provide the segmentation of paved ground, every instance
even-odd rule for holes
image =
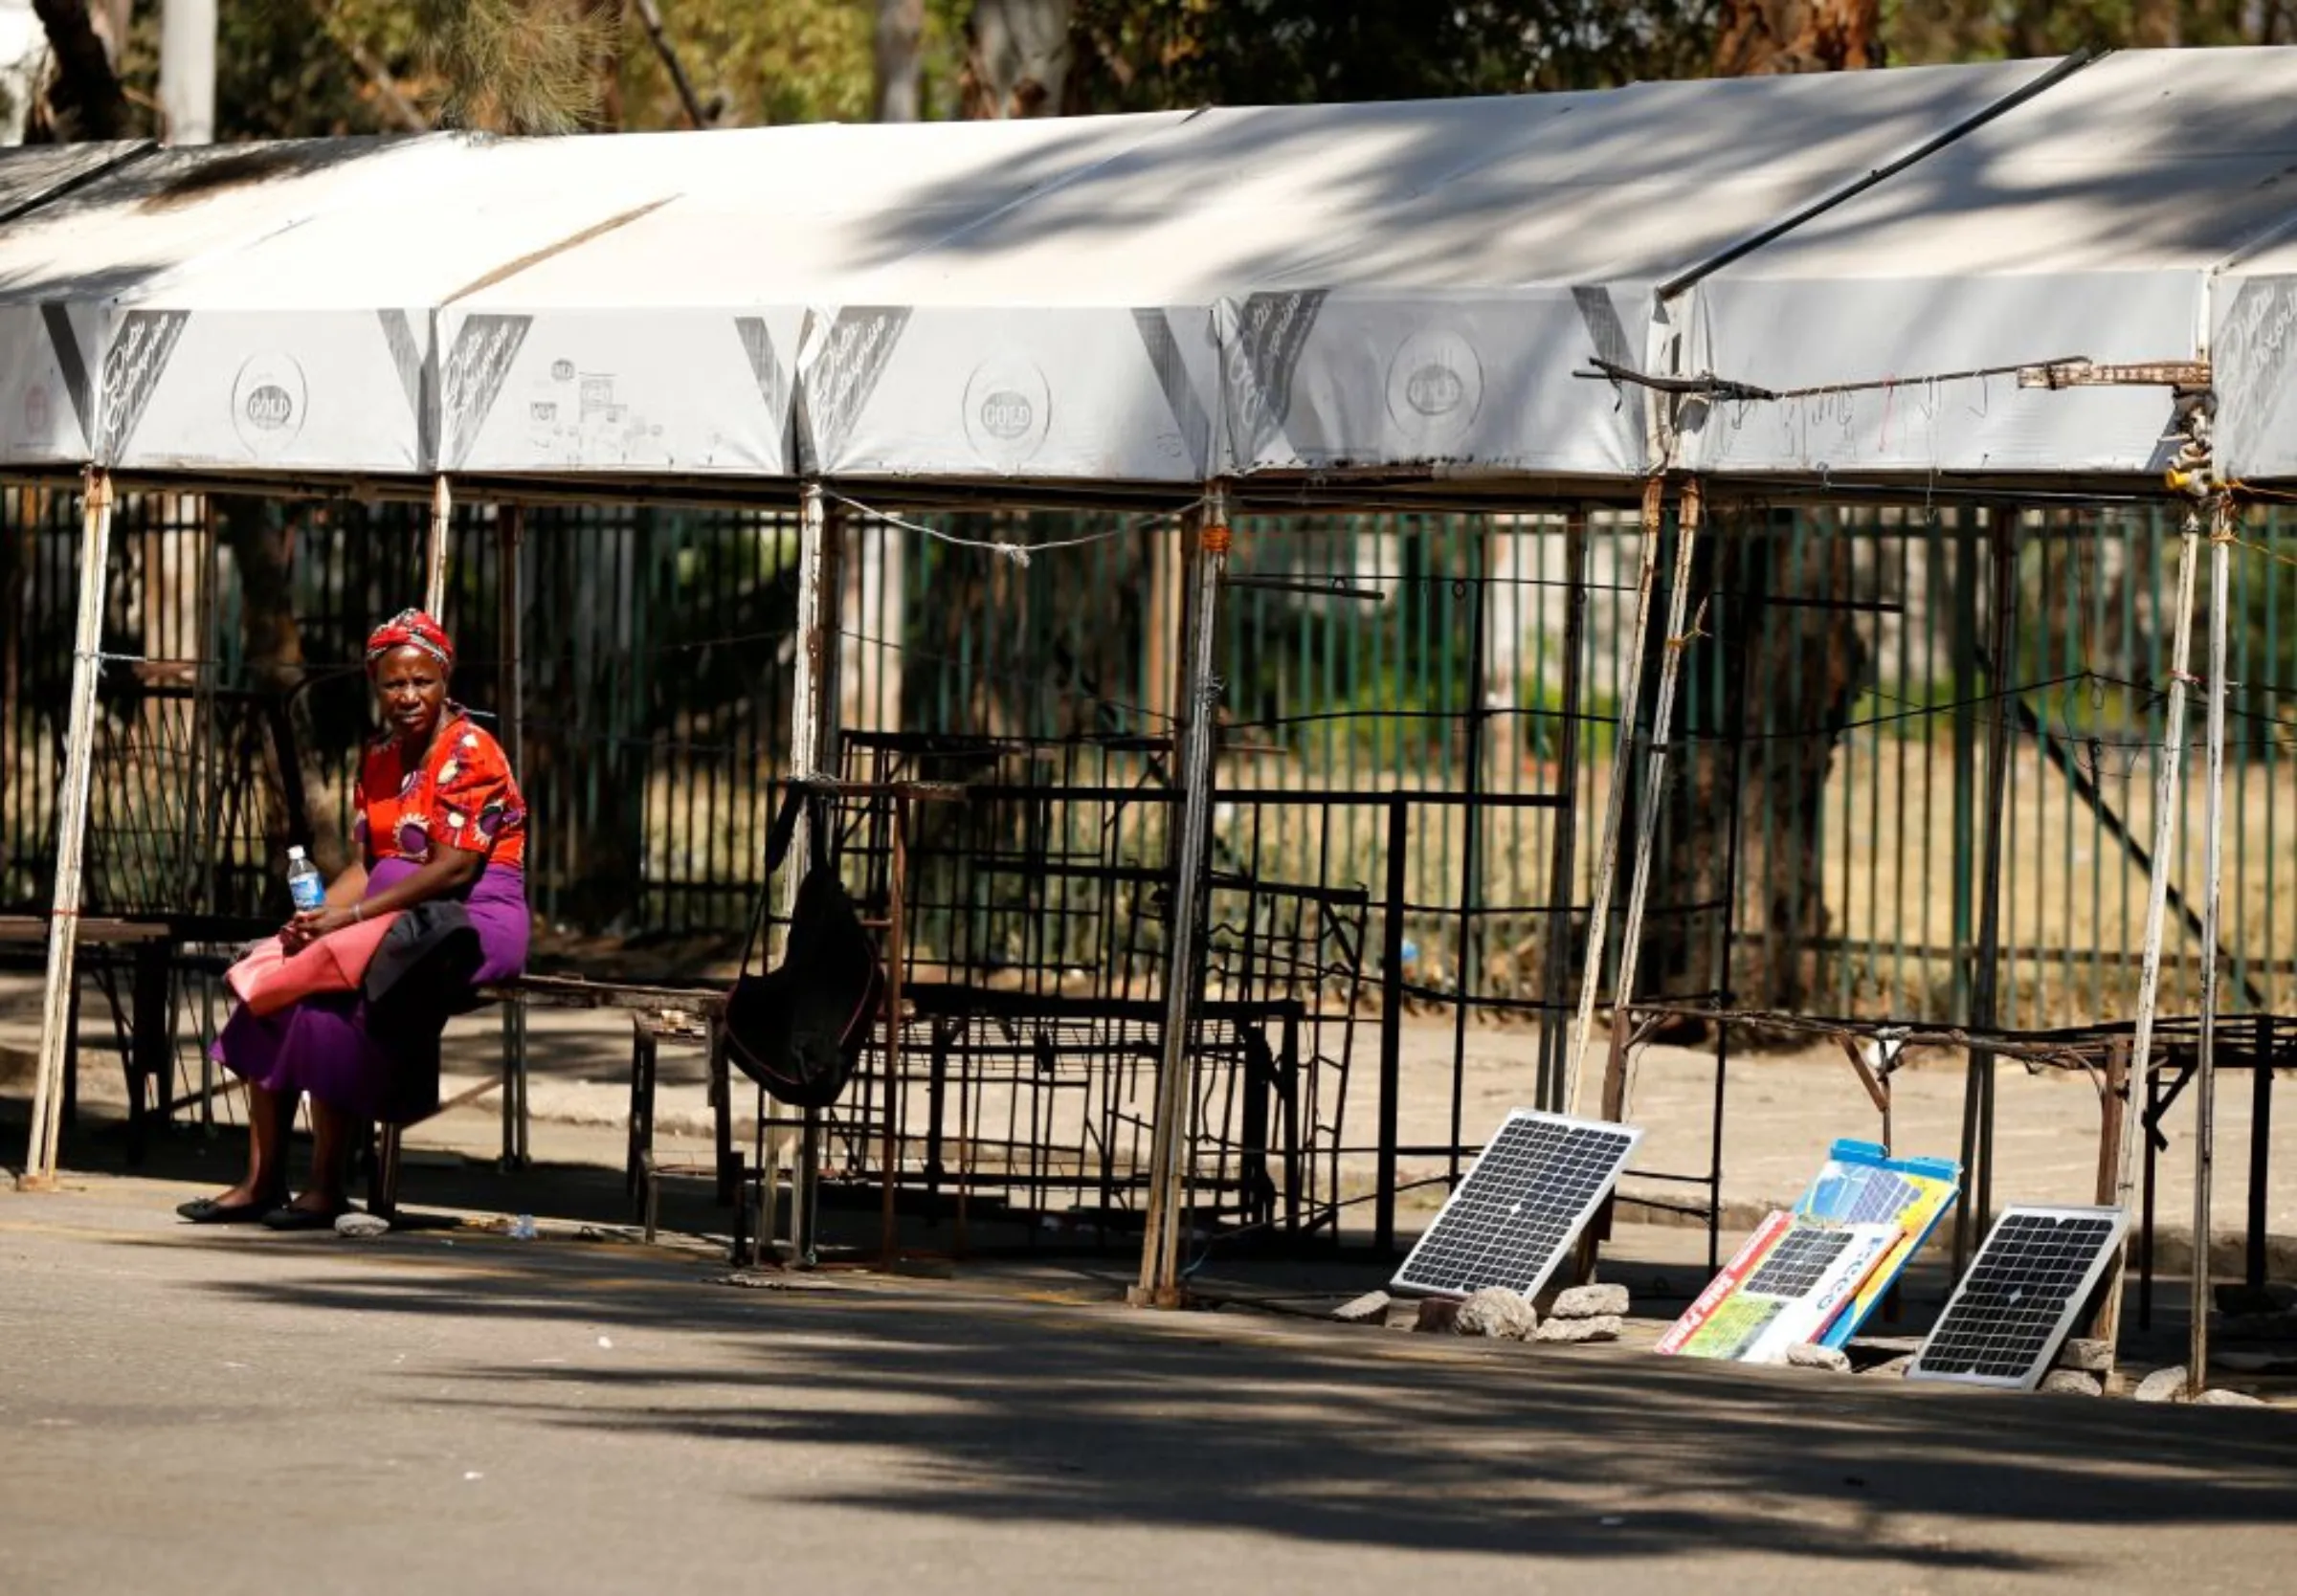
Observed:
[[[91,1177],[60,1196],[0,1195],[0,1554],[11,1593],[507,1590],[1205,1591],[1391,1592],[1476,1582],[1509,1590],[1840,1589],[2286,1591],[2297,1543],[2297,1415],[1927,1389],[1868,1378],[1691,1366],[1631,1350],[1491,1346],[1239,1313],[1146,1315],[1109,1306],[1110,1283],[1075,1271],[984,1266],[962,1280],[836,1275],[807,1290],[744,1291],[712,1282],[720,1264],[635,1246],[429,1231],[371,1243],[190,1230],[167,1213],[190,1186]]]
[[[1836,1137],[1880,1138],[1879,1115],[1836,1049],[1739,1056],[1731,1063],[1723,1139],[1724,1192],[1733,1230],[1744,1231],[1769,1208],[1792,1205]],[[626,1116],[630,1036],[627,1017],[539,1009],[530,1012],[531,1100],[542,1146],[574,1142],[579,1157],[620,1162],[613,1142]],[[2001,1064],[1999,1070],[1996,1201],[2090,1202],[2096,1182],[2097,1094],[2087,1079]],[[1697,1192],[1647,1178],[1650,1171],[1703,1175],[1709,1166],[1714,1071],[1711,1054],[1657,1046],[1642,1053],[1631,1118],[1647,1130],[1627,1190],[1680,1202]],[[1471,1028],[1466,1038],[1461,1136],[1475,1144],[1530,1094],[1538,1038],[1530,1031]],[[1895,1076],[1895,1143],[1902,1152],[1956,1157],[1965,1074],[1960,1058],[1929,1057]],[[1454,1030],[1448,1023],[1416,1022],[1405,1028],[1400,1141],[1407,1146],[1448,1142]],[[2227,1076],[2218,1105],[2214,1226],[2222,1248],[2244,1229],[2252,1103],[2247,1075]],[[2297,1275],[2297,1103],[2286,1103],[2271,1126],[2274,1174],[2265,1195],[2278,1275]],[[2160,1172],[2165,1267],[2176,1267],[2191,1222],[2192,1095],[2168,1119]],[[696,1143],[709,1133],[699,1052],[667,1046],[660,1055],[659,1130]],[[500,1022],[492,1012],[457,1020],[449,1036],[448,1092],[479,1083],[500,1066]],[[83,1097],[97,1104],[123,1100],[107,1017],[91,1002],[83,1027]],[[501,1145],[491,1105],[419,1126],[411,1144],[473,1152]],[[28,1050],[37,1041],[37,984],[25,976],[0,976],[0,1050]],[[1377,1027],[1359,1027],[1349,1141],[1368,1142]],[[1406,1195],[1405,1217],[1433,1210],[1439,1186]],[[1405,1159],[1405,1180],[1443,1174],[1440,1161]],[[1359,1157],[1348,1171],[1351,1188],[1369,1189],[1372,1162]],[[24,1092],[0,1080],[0,1097]]]

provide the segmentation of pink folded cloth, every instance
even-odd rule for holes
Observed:
[[[316,995],[356,990],[375,951],[396,916],[395,912],[358,921],[287,955],[279,937],[264,940],[226,972],[227,986],[251,1012],[265,1017],[301,999]]]

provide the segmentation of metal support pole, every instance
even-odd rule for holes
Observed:
[[[1394,1252],[1400,1123],[1401,1033],[1404,1003],[1402,948],[1405,938],[1410,803],[1400,792],[1389,801],[1385,867],[1384,933],[1379,1065],[1379,1087],[1374,1210],[1374,1247],[1383,1256]]]
[[[1567,987],[1574,870],[1579,735],[1588,598],[1586,580],[1587,511],[1575,506],[1565,522],[1565,552],[1567,592],[1556,783],[1561,802],[1553,812],[1550,874],[1547,944],[1541,993],[1542,1003],[1556,1004]],[[1533,1100],[1539,1109],[1561,1113],[1567,1106],[1568,1091],[1564,1071],[1569,1032],[1559,1007],[1543,1013],[1540,1073]]]
[[[2212,1214],[2217,1017],[2219,973],[2218,954],[2221,903],[2222,841],[2230,552],[2236,517],[2229,494],[2219,493],[2213,506],[2211,539],[2211,601],[2206,727],[2205,870],[2198,1052],[2197,1075],[2192,1264],[2190,1285],[2190,1339],[2186,1386],[2188,1397],[2198,1396],[2206,1386],[2212,1301]]]
[[[814,781],[835,773],[836,697],[833,676],[836,654],[835,632],[838,610],[836,528],[830,518],[828,498],[818,482],[807,482],[801,492],[799,576],[789,767],[792,781]],[[821,1134],[818,1110],[804,1111],[797,1175],[793,1185],[792,1244],[796,1262],[809,1265],[815,1260]],[[802,808],[778,892],[781,924],[773,935],[779,948],[795,907],[798,887],[814,855],[813,816]]]
[[[1651,757],[1644,781],[1633,875],[1623,921],[1620,959],[1615,988],[1615,1009],[1624,1014],[1632,1003],[1644,910],[1660,816],[1663,806],[1673,707],[1679,682],[1682,657],[1693,636],[1688,606],[1695,548],[1702,514],[1702,489],[1696,477],[1685,480],[1681,493],[1676,555],[1659,691],[1655,701]],[[1606,1117],[1621,1119],[1633,1111],[1633,1052],[1625,1058],[1616,1109]],[[1631,1035],[1633,1027],[1615,1027],[1615,1035]]]
[[[2006,696],[2014,679],[2017,609],[2017,513],[1999,504],[1990,511],[1989,539],[1992,557],[1987,780],[1977,953],[1972,975],[1970,1025],[1981,1032],[1997,1027],[2001,926],[2001,881],[2013,710]],[[1974,1048],[1968,1055],[1960,1151],[1967,1200],[1957,1208],[1951,1275],[1957,1280],[1977,1238],[1982,1237],[1990,1218],[1995,1112],[1995,1055],[1983,1048]]]
[[[1197,984],[1215,770],[1215,712],[1222,685],[1214,669],[1218,600],[1230,544],[1226,484],[1209,483],[1199,520],[1185,659],[1188,673],[1180,734],[1181,821],[1165,963],[1165,1009],[1151,1137],[1148,1207],[1139,1281],[1130,1297],[1141,1306],[1177,1306],[1179,1236],[1185,1221],[1184,1205],[1193,1078],[1191,1045],[1198,1001]]]
[[[524,507],[508,503],[498,508],[498,629],[501,651],[499,703],[501,741],[513,772],[523,770],[523,719],[524,713],[522,555]],[[529,1120],[527,1096],[526,1012],[524,999],[514,995],[505,1001],[502,1011],[503,1050],[502,1162],[507,1167],[524,1167],[529,1155]]]
[[[58,805],[56,876],[49,926],[41,1030],[25,1166],[17,1184],[20,1189],[48,1189],[54,1186],[60,1132],[63,1077],[72,1040],[78,925],[81,899],[85,834],[89,809],[101,636],[107,580],[107,554],[114,496],[108,472],[93,467],[86,473],[83,490],[83,521],[78,576],[78,590],[65,765]]]
[[[2141,960],[2141,974],[2130,1057],[2132,1109],[2137,1083],[2152,1079],[2152,1039],[2156,1014],[2171,850],[2174,845],[2191,653],[2191,635],[2200,536],[2198,509],[2189,509],[2181,535],[2175,620],[2163,743],[2156,752],[2153,856],[2158,867],[2151,874]],[[2136,1153],[2141,1142],[2151,1145],[2152,1127],[2151,1112],[2145,1116],[2128,1115],[2120,1147],[2115,1202],[2128,1213],[2136,1195]],[[2126,1230],[2121,1255],[2109,1276],[2096,1322],[2096,1336],[2113,1344],[2118,1339],[2130,1245]]]
[[[1664,482],[1654,477],[1645,482],[1641,518],[1642,546],[1634,633],[1614,722],[1615,750],[1604,829],[1595,875],[1580,995],[1568,1064],[1568,1111],[1576,1114],[1581,1097],[1595,1005],[1602,975],[1610,900],[1615,886],[1625,803],[1633,778],[1637,719],[1639,712],[1642,657],[1649,628],[1661,541]]]
[[[1462,844],[1454,988],[1455,1025],[1451,1107],[1448,1136],[1448,1177],[1455,1186],[1460,1180],[1463,1111],[1464,1058],[1480,953],[1477,910],[1482,881],[1481,863],[1483,766],[1484,762],[1486,601],[1482,580],[1489,567],[1480,537],[1477,565],[1477,588],[1471,629],[1465,756],[1465,804],[1462,815]]]
[[[897,1188],[900,1155],[899,1109],[903,1094],[903,968],[907,953],[905,905],[907,870],[906,832],[910,817],[908,797],[898,793],[891,798],[892,831],[890,849],[886,980],[883,1003],[885,1031],[882,1142],[881,1255],[888,1269],[899,1261],[900,1247]]]
[[[449,543],[453,507],[452,492],[448,476],[441,474],[435,477],[425,549],[425,611],[443,624],[449,557]]]
[[[2262,1013],[2256,1018],[2252,1060],[2252,1088],[2245,1242],[2244,1279],[2253,1292],[2263,1289],[2267,1277],[2268,1199],[2276,1030],[2271,1016]]]

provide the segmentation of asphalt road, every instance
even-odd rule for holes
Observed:
[[[1107,1305],[1104,1285],[1077,1274],[989,1268],[957,1279],[836,1275],[807,1290],[744,1290],[714,1282],[722,1264],[625,1244],[420,1232],[373,1243],[189,1230],[167,1211],[190,1186],[90,1177],[60,1196],[0,1195],[0,1582],[8,1592],[548,1591],[1147,1591],[1653,1590],[2008,1590],[2288,1591],[2297,1554],[2297,1415],[1956,1391],[1799,1371],[1715,1369],[1630,1351],[1473,1343],[1236,1312],[1148,1316]]]

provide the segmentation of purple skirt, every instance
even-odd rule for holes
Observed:
[[[305,1094],[352,1118],[371,1119],[384,1100],[392,1064],[387,1053],[366,1031],[364,1005],[355,993],[306,998],[262,1018],[240,1008],[223,1028],[212,1051],[215,1059],[254,1085],[277,1094]],[[483,958],[474,984],[482,985],[515,977],[524,968],[531,929],[522,870],[490,864],[481,871],[464,903]],[[381,860],[370,874],[366,894],[368,898],[412,876],[417,867],[402,858]]]

